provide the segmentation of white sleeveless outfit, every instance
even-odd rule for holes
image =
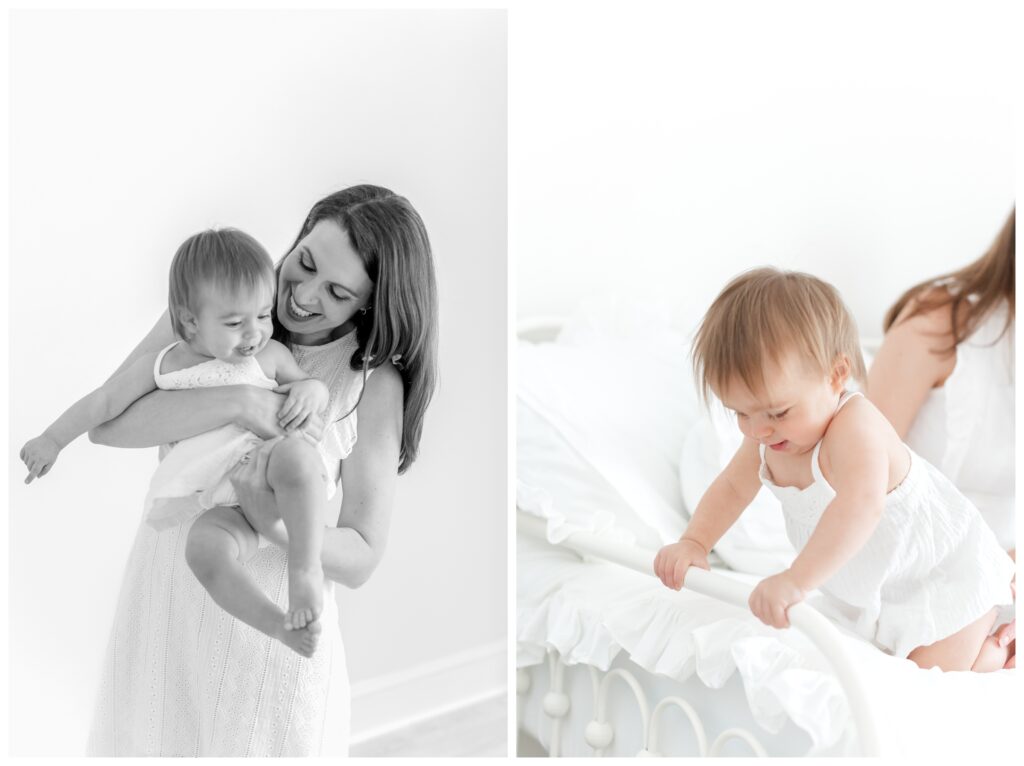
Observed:
[[[955,369],[941,387],[932,389],[916,416],[906,437],[908,446],[935,466],[977,507],[1005,550],[1015,548],[1015,466],[1014,323],[1004,334],[1009,307],[1005,302],[996,306],[969,337],[957,346]]]
[[[89,755],[156,756],[304,756],[347,754],[350,694],[333,584],[326,582],[322,636],[317,652],[309,660],[232,617],[215,604],[186,565],[183,548],[194,517],[158,533],[146,522],[141,523],[127,563],[105,661],[87,751]],[[355,332],[321,346],[291,348],[300,366],[330,389],[329,416],[332,421],[352,409],[362,388],[362,374],[349,368],[356,345]],[[275,545],[266,545],[248,562],[247,569],[261,589],[284,611],[287,601],[287,555]],[[356,412],[327,428],[320,448],[323,459],[332,464],[332,483],[339,477],[339,461],[349,454],[357,438]]]
[[[184,522],[213,507],[238,505],[238,498],[227,476],[244,456],[265,443],[260,437],[241,427],[231,424],[177,442],[161,461],[151,480],[144,511],[147,521],[159,531]],[[251,384],[269,390],[275,388],[279,383],[267,377],[255,357],[248,357],[238,364],[229,363],[216,358],[185,368],[165,373],[160,372],[163,359],[168,351],[181,341],[175,341],[158,354],[154,364],[154,381],[161,390],[181,390],[229,385]],[[333,496],[336,484],[330,480],[326,484],[327,500]],[[336,466],[336,461],[325,462],[328,477],[332,473],[331,462]]]
[[[1015,567],[975,508],[939,471],[908,448],[910,468],[902,482],[886,495],[884,511],[875,530],[863,547],[820,588],[824,598],[814,604],[832,619],[898,657],[905,657],[914,649],[950,636],[983,616],[992,607],[1013,603],[1010,583]],[[760,479],[782,503],[787,535],[798,552],[805,547],[824,511],[837,495],[822,474],[819,462],[820,441],[812,451],[811,464],[814,482],[804,489],[774,484],[761,446]],[[840,399],[840,408],[859,392],[848,392]]]

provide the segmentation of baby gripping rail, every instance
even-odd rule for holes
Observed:
[[[806,603],[792,605],[787,611],[791,626],[805,634],[830,664],[847,698],[862,750],[862,756],[877,756],[882,754],[878,733],[865,691],[845,650],[838,630],[822,615]],[[558,545],[582,554],[607,560],[653,577],[653,552],[614,542],[583,531],[573,533]],[[745,609],[747,609],[752,586],[697,568],[690,568],[686,575],[684,588]],[[546,542],[546,521],[523,511],[517,511],[517,527],[519,531]]]

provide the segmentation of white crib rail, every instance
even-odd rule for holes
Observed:
[[[830,664],[848,701],[863,755],[878,756],[881,750],[877,729],[865,691],[848,656],[838,630],[822,615],[808,605],[802,603],[789,607],[788,614],[791,625],[805,634]],[[580,554],[592,556],[613,562],[653,577],[653,552],[613,542],[590,533],[575,532],[559,544]],[[692,567],[687,573],[684,588],[747,609],[752,587],[717,574]],[[546,521],[523,511],[517,511],[517,530],[546,542]]]

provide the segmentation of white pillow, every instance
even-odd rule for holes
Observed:
[[[698,413],[685,336],[671,327],[665,316],[641,307],[605,307],[601,310],[586,309],[567,322],[556,343],[518,344],[517,417],[517,506],[548,520],[548,539],[555,543],[577,528],[600,532],[653,549],[678,538],[686,524],[676,465],[686,432]]]
[[[520,399],[517,403],[517,507],[547,520],[547,539],[556,545],[574,532],[582,530],[603,535],[624,543],[649,546],[657,543],[654,531],[636,515],[628,503],[586,458],[575,450],[547,420]]]

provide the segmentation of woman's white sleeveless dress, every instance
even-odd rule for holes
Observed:
[[[232,617],[215,604],[190,571],[184,557],[185,541],[194,518],[160,532],[142,521],[127,563],[105,661],[87,751],[88,755],[155,756],[298,756],[347,754],[350,690],[332,583],[327,582],[322,639],[314,656],[309,660]],[[328,413],[332,420],[351,410],[362,388],[362,373],[351,370],[350,359],[356,348],[355,332],[321,346],[293,346],[293,354],[304,371],[326,383],[331,393]],[[261,548],[246,566],[262,590],[284,610],[287,602],[287,557],[284,551],[261,540]],[[357,437],[355,414],[327,428],[320,450],[337,481],[340,460],[349,454]]]
[[[997,306],[958,347],[954,371],[941,387],[932,390],[917,414],[905,439],[908,446],[935,466],[976,505],[1004,549],[1015,548],[1015,456],[1014,324],[1003,334],[1009,307],[1004,303]]]

